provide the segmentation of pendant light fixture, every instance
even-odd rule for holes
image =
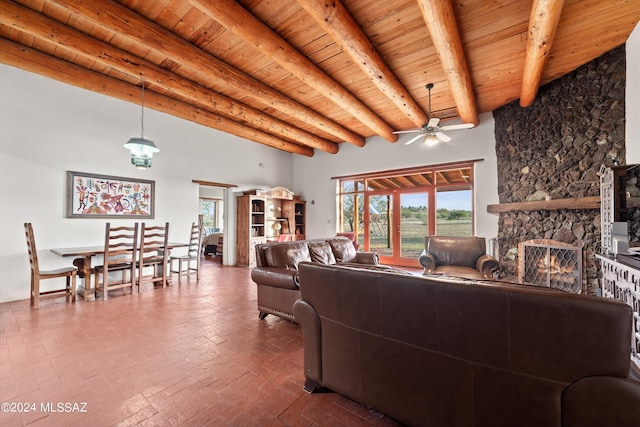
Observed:
[[[137,169],[149,169],[152,165],[152,155],[160,151],[156,146],[152,140],[146,139],[144,137],[144,79],[142,83],[141,119],[141,137],[131,137],[128,142],[124,144],[124,147],[130,151],[131,157],[131,162]]]

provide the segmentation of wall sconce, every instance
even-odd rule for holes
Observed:
[[[131,137],[128,142],[124,144],[124,147],[130,151],[131,157],[131,162],[137,169],[146,169],[151,167],[153,154],[160,151],[156,146],[152,140],[146,139],[144,137],[144,79],[142,82],[141,121],[141,137]]]

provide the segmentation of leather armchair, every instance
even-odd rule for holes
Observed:
[[[424,268],[424,275],[444,275],[460,277],[471,279],[496,279],[499,272],[499,261],[486,253],[486,243],[483,237],[468,236],[461,237],[455,236],[426,236],[425,241],[425,248],[419,258],[419,262]]]

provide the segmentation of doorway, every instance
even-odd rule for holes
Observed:
[[[385,192],[377,192],[365,195],[364,218],[365,248],[378,254],[382,263],[387,264],[410,266],[419,266],[418,259],[420,254],[424,248],[424,237],[429,235],[429,201],[433,196],[433,191],[400,191]]]

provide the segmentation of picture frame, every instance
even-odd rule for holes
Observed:
[[[67,171],[67,218],[146,218],[153,219],[155,215],[155,181],[71,171]]]

